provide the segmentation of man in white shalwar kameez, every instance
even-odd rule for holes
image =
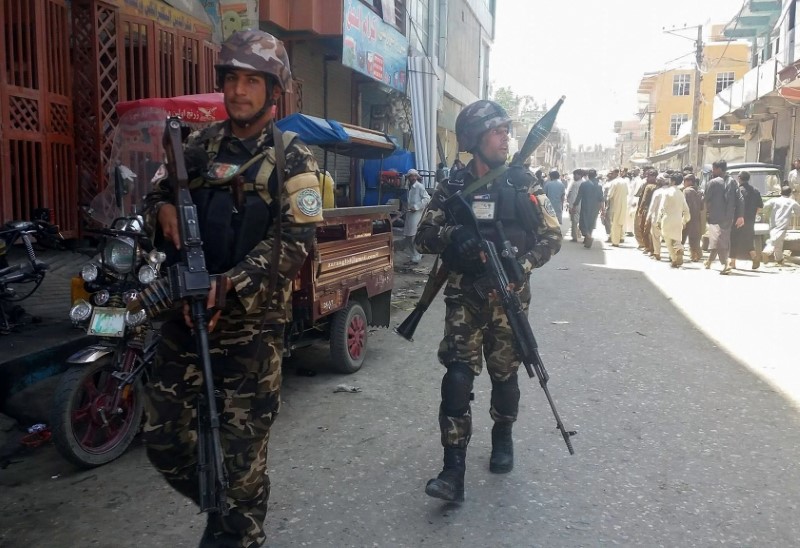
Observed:
[[[640,176],[640,172],[639,168],[635,168],[632,172],[632,175],[628,182],[628,215],[626,219],[625,230],[626,235],[633,236],[636,219],[636,214],[638,203],[637,195],[645,180]]]
[[[763,250],[763,259],[766,262],[774,258],[779,265],[782,265],[784,260],[783,247],[785,238],[788,230],[792,224],[793,216],[800,216],[800,206],[792,197],[792,189],[788,186],[783,186],[781,190],[781,196],[770,200],[764,205],[764,213],[769,216],[770,228],[769,238]]]
[[[668,180],[666,173],[659,173],[656,180],[658,187],[653,194],[647,215],[647,219],[650,223],[651,228],[649,236],[651,240],[653,251],[651,257],[655,260],[660,261],[661,253],[661,242],[662,236],[659,221],[661,210],[663,203],[663,198]]]
[[[679,187],[682,183],[683,177],[681,173],[675,173],[670,176],[671,185],[664,187],[661,201],[660,228],[669,254],[671,266],[678,269],[683,263],[683,250],[682,237],[683,229],[690,219],[690,211],[684,195]]]
[[[620,177],[616,177],[611,180],[608,192],[608,210],[607,214],[610,222],[610,234],[612,246],[618,247],[623,240],[624,234],[624,226],[627,218],[628,198],[628,190],[627,179]]]
[[[410,262],[414,264],[418,264],[422,256],[417,250],[413,243],[413,240],[424,209],[430,200],[430,197],[421,181],[421,177],[416,169],[410,169],[406,174],[406,179],[408,186],[408,207],[403,232],[406,237],[406,242],[410,242],[410,249],[411,251]]]

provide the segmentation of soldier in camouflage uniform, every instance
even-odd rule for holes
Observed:
[[[493,421],[490,472],[507,473],[513,469],[512,425],[518,413],[519,394],[517,371],[521,362],[515,350],[513,336],[500,302],[484,296],[473,285],[482,275],[483,268],[478,249],[479,237],[491,240],[500,250],[502,245],[497,221],[502,221],[503,234],[518,248],[517,257],[526,275],[515,289],[526,312],[531,298],[528,278],[531,271],[543,265],[561,248],[560,226],[555,213],[542,188],[525,167],[511,167],[500,177],[475,187],[471,184],[490,171],[503,165],[508,155],[510,119],[502,107],[491,101],[481,100],[465,107],[456,120],[456,132],[460,151],[473,153],[473,161],[439,185],[423,215],[415,240],[416,248],[423,253],[441,254],[449,276],[444,292],[446,308],[444,337],[439,346],[438,359],[447,369],[442,381],[439,420],[444,456],[444,470],[425,487],[428,495],[450,501],[463,501],[466,448],[471,436],[471,419],[470,400],[474,377],[480,374],[484,355],[492,385],[490,414]],[[479,223],[481,235],[466,226],[454,225],[442,206],[444,199],[460,189],[472,206]]]
[[[248,30],[235,33],[222,46],[216,71],[229,119],[190,135],[185,148],[188,172],[196,174],[189,185],[197,208],[207,266],[211,274],[224,274],[228,290],[226,306],[209,319],[210,349],[221,424],[220,434],[229,487],[226,493],[229,515],[211,514],[199,546],[249,548],[262,546],[270,485],[267,473],[267,450],[270,428],[278,412],[285,324],[290,320],[292,282],[308,253],[308,244],[321,213],[316,161],[308,148],[290,133],[283,134],[286,162],[285,185],[278,190],[272,129],[275,103],[292,82],[288,58],[282,43],[265,32]],[[198,503],[196,399],[203,390],[202,364],[196,355],[187,304],[181,319],[179,312],[162,327],[163,338],[146,392],[144,438],[149,459],[176,490]],[[149,197],[149,220],[155,229],[156,239],[179,246],[176,212],[168,180],[159,180]],[[272,264],[275,231],[281,230],[280,264]],[[277,283],[270,295],[270,272],[277,269]],[[282,212],[277,207],[279,190],[282,195]],[[215,290],[213,286],[208,300],[211,307]]]

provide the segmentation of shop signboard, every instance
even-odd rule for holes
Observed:
[[[342,60],[343,64],[398,91],[404,92],[406,87],[407,56],[408,42],[405,36],[359,0],[344,0],[343,29],[343,49]]]
[[[160,0],[122,0],[123,12],[138,16],[142,16],[156,21],[161,25],[165,27],[188,32],[206,34],[210,35],[212,30],[211,22],[207,19],[202,21],[180,10],[175,8]],[[198,14],[204,16],[204,11]]]

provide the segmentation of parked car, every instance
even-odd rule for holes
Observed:
[[[728,174],[735,179],[743,171],[747,171],[751,176],[750,183],[761,195],[764,202],[773,197],[780,196],[781,180],[781,169],[779,165],[763,163],[737,163],[728,165]],[[769,236],[769,219],[760,213],[756,215],[754,248],[758,250],[762,250]]]

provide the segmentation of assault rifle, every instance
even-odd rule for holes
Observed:
[[[505,236],[502,223],[498,220],[496,227],[503,243],[503,249],[500,254],[492,241],[481,238],[480,245],[485,275],[475,285],[476,290],[488,299],[490,293],[494,293],[501,303],[513,334],[519,356],[530,378],[537,377],[556,420],[556,424],[567,446],[570,455],[575,454],[570,438],[578,432],[566,430],[561,420],[547,386],[549,377],[538,350],[538,345],[526,314],[515,292],[509,287],[513,283],[519,285],[525,282],[525,277],[520,264],[516,259],[516,250]],[[460,192],[456,192],[444,201],[444,207],[457,223],[468,227],[480,237],[478,222],[472,210]],[[504,264],[512,270],[512,279],[507,273]]]
[[[201,511],[227,515],[228,511],[225,492],[228,486],[220,439],[220,425],[216,402],[208,339],[207,302],[212,280],[206,267],[198,221],[198,215],[188,185],[188,178],[182,143],[181,123],[179,117],[169,117],[167,121],[163,137],[168,177],[174,193],[174,201],[177,212],[180,241],[180,260],[167,269],[167,275],[147,287],[128,307],[133,313],[144,309],[151,318],[174,304],[188,300],[197,341],[197,353],[202,363],[205,391],[198,396],[197,409],[198,437],[198,469]],[[224,306],[226,279],[218,275],[216,282],[215,309]]]

